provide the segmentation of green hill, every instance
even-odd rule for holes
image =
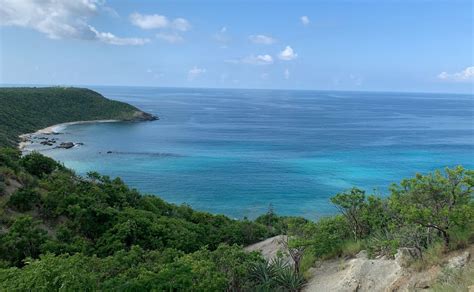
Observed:
[[[100,94],[92,90],[83,88],[63,87],[47,87],[43,88],[0,88],[0,146],[15,146],[19,141],[18,135],[32,132],[59,123],[88,120],[100,120],[104,119],[127,120],[150,120],[155,118],[153,116],[143,112],[133,106],[122,102],[110,100],[104,97]]]

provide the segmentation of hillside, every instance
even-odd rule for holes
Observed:
[[[345,288],[349,291],[382,291],[394,284],[403,287],[423,286],[448,288],[460,291],[472,284],[472,264],[467,256],[461,259],[464,268],[445,272],[453,255],[470,248],[474,242],[474,171],[458,167],[415,176],[392,185],[388,196],[371,195],[356,187],[334,195],[330,200],[341,213],[311,221],[300,217],[280,217],[270,209],[255,220],[235,220],[227,217],[194,210],[190,206],[170,204],[155,196],[141,194],[128,186],[119,178],[111,178],[92,171],[83,178],[52,159],[35,152],[24,155],[14,147],[0,148],[0,291],[97,291],[117,291],[300,291],[305,288],[311,291]],[[90,90],[73,88],[3,88],[1,92],[1,126],[4,144],[13,145],[18,134],[34,131],[52,124],[81,120],[111,119],[132,120],[154,119],[128,104],[111,101]],[[421,279],[410,279],[399,273],[402,269],[410,273],[417,271]],[[394,276],[383,283],[377,279],[388,273]],[[405,250],[403,266],[396,258]],[[425,274],[434,276],[427,285]]]
[[[105,119],[130,121],[137,120],[150,120],[155,118],[151,115],[147,114],[132,106],[122,102],[110,100],[104,97],[100,94],[92,90],[83,88],[63,87],[47,87],[43,88],[0,88],[0,146],[14,146],[19,142],[18,135],[28,133],[56,124],[68,122],[90,120],[107,120]]]
[[[12,148],[0,148],[0,290],[13,291],[105,290],[150,291],[299,291],[306,286],[307,291],[321,291],[320,287],[345,287],[343,291],[383,291],[397,281],[407,281],[396,285],[442,287],[440,291],[457,287],[466,287],[473,284],[471,264],[467,264],[469,254],[457,260],[465,269],[447,270],[439,268],[451,251],[466,248],[474,242],[473,221],[473,200],[474,172],[458,168],[446,171],[446,177],[439,173],[416,177],[401,183],[402,189],[394,187],[391,197],[386,201],[354,190],[334,196],[331,200],[341,207],[342,215],[337,215],[314,222],[301,218],[279,217],[271,211],[255,220],[233,220],[224,216],[196,211],[185,205],[178,206],[164,202],[159,197],[143,195],[125,185],[119,178],[114,179],[92,172],[83,178],[51,159],[35,152],[21,157],[19,150]],[[391,259],[400,249],[410,251],[405,260],[410,266],[400,275],[400,266]],[[394,276],[382,284],[378,279],[385,277],[382,268]],[[430,190],[434,191],[436,202],[430,201]],[[368,251],[362,258],[359,253],[363,248]],[[419,278],[405,278],[406,272]],[[439,229],[427,228],[422,226],[435,226]],[[429,274],[430,282],[424,281]],[[245,252],[244,245],[250,245]],[[353,224],[356,218],[358,226]]]

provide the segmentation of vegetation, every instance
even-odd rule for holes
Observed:
[[[265,262],[259,253],[246,253],[241,247],[277,234],[277,230],[260,223],[247,220],[233,220],[224,216],[195,211],[185,205],[178,206],[167,203],[155,196],[144,196],[129,188],[118,178],[114,179],[92,172],[83,178],[51,159],[35,152],[21,157],[19,151],[11,148],[2,148],[0,152],[0,176],[6,187],[0,195],[0,268],[0,290],[57,290],[61,289],[72,290],[112,290],[116,289],[131,290],[155,289],[160,290],[220,291],[228,289],[234,291],[253,289],[263,285],[252,273],[252,267]],[[289,275],[278,282],[284,285],[284,279],[295,281]]]
[[[420,265],[435,263],[442,252],[472,243],[474,239],[473,224],[474,213],[473,192],[474,172],[460,167],[426,175],[419,175],[393,186],[391,195],[385,199],[368,195],[357,188],[337,195],[331,199],[343,213],[312,222],[302,218],[280,217],[271,210],[254,221],[230,219],[224,216],[195,211],[185,205],[178,206],[167,203],[155,196],[140,195],[137,191],[129,188],[118,178],[114,179],[92,172],[83,178],[49,158],[35,152],[22,157],[18,150],[3,147],[0,151],[0,181],[4,184],[0,197],[0,290],[112,290],[233,291],[298,291],[305,285],[304,273],[316,260],[337,256],[353,256],[364,247],[372,254],[393,255],[399,247],[417,248],[421,253]],[[281,258],[268,262],[258,253],[247,253],[241,247],[278,234],[289,234],[285,243],[296,266],[290,266]]]
[[[298,226],[299,231],[294,233],[290,227],[288,234],[292,235],[291,243],[306,247],[305,256],[311,259],[319,258],[323,259],[336,256],[352,256],[363,249],[367,249],[371,256],[382,255],[393,256],[399,248],[404,247],[415,250],[420,259],[414,263],[413,269],[418,269],[440,263],[442,253],[468,245],[474,242],[474,171],[457,167],[452,169],[447,168],[444,173],[439,171],[426,175],[417,174],[414,178],[404,180],[399,184],[393,184],[390,196],[384,199],[371,195],[367,196],[364,191],[356,188],[336,195],[330,199],[340,211],[341,215],[324,218],[316,222],[307,222],[302,226]]]
[[[82,178],[55,161],[38,153],[33,153],[23,156],[15,148],[0,148],[0,290],[40,290],[44,291],[67,290],[248,291],[300,291],[305,283],[304,273],[318,260],[337,256],[352,257],[364,248],[373,256],[380,255],[393,256],[400,246],[416,250],[420,257],[411,265],[416,270],[439,262],[445,251],[465,247],[474,242],[474,171],[458,167],[425,175],[419,174],[391,187],[391,194],[386,198],[368,194],[357,188],[336,195],[330,199],[341,213],[312,222],[303,218],[277,216],[271,207],[267,213],[254,220],[232,220],[225,216],[196,211],[185,205],[177,206],[166,202],[155,196],[143,195],[125,185],[119,177],[114,179],[92,172]],[[79,120],[110,119],[131,120],[136,116],[138,109],[123,103],[107,100],[96,92],[86,89],[58,88],[0,88],[0,145],[15,145],[19,134],[30,132],[53,124]],[[287,234],[283,243],[289,252],[271,261],[265,260],[258,252],[246,253],[241,247],[280,234]],[[448,270],[439,282],[437,288],[455,290],[472,283],[472,267],[456,274]],[[289,257],[295,265],[290,265],[284,259]]]
[[[136,108],[128,104],[107,99],[98,93],[89,89],[82,88],[62,87],[34,88],[8,88],[2,87],[0,90],[0,146],[14,146],[18,141],[18,136],[22,134],[29,133],[59,123],[87,120],[112,119],[123,120],[133,120],[140,111]]]

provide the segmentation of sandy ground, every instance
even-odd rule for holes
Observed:
[[[29,133],[20,135],[20,141],[18,148],[22,151],[27,145],[31,144],[31,138],[38,135],[45,135],[50,134],[57,133],[61,131],[68,126],[72,125],[81,124],[98,123],[102,123],[119,122],[119,120],[92,120],[88,121],[79,121],[62,123],[50,126],[47,127],[39,130],[33,133]]]

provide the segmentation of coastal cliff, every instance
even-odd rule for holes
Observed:
[[[20,142],[19,135],[36,131],[56,124],[80,121],[111,120],[128,121],[151,121],[159,118],[149,113],[144,112],[133,106],[122,102],[111,100],[92,90],[84,88],[64,87],[23,88],[17,87],[15,88],[0,88],[0,146],[15,146]]]

